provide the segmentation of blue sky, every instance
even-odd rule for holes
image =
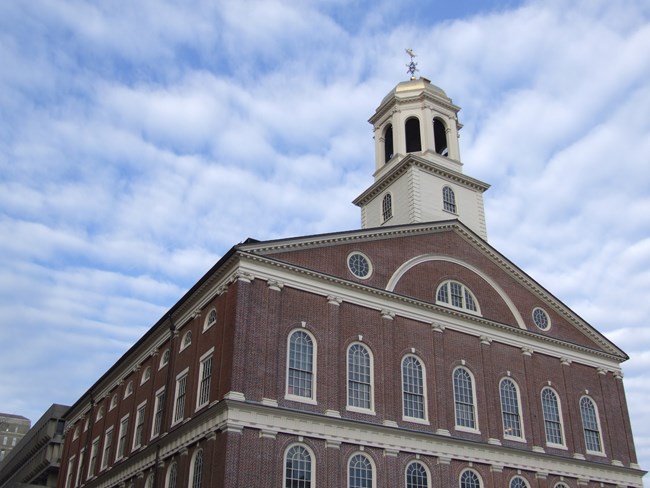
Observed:
[[[359,228],[361,216],[351,201],[372,182],[374,145],[368,118],[392,86],[407,78],[405,46],[415,49],[420,74],[444,89],[462,109],[461,154],[466,174],[493,184],[485,196],[489,242],[631,355],[624,367],[627,395],[641,466],[650,469],[650,256],[650,9],[646,0],[392,2],[356,0],[176,2],[153,1],[63,2],[0,2],[0,371],[0,410],[37,419],[52,402],[71,404],[129,347],[231,246],[249,237],[268,239]]]

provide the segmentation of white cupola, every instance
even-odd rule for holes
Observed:
[[[375,144],[375,164],[374,183],[353,202],[362,209],[362,228],[457,219],[486,240],[487,236],[482,193],[489,188],[488,184],[463,175],[458,138],[461,125],[458,121],[457,115],[460,108],[456,106],[443,90],[422,77],[399,83],[383,100],[369,121],[373,125]]]

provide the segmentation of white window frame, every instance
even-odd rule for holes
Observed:
[[[201,447],[197,447],[194,452],[191,459],[189,473],[188,488],[200,488],[202,484],[205,465],[205,460],[204,451]],[[199,481],[195,487],[195,476],[196,462],[199,452],[201,455],[201,471]]]
[[[147,401],[145,400],[136,407],[135,421],[134,428],[132,444],[132,451],[134,451],[146,443],[144,441],[144,436],[146,420],[146,407]],[[139,443],[137,443],[138,431],[139,427],[141,427],[140,432],[140,436],[141,438]]]
[[[95,422],[97,422],[101,420],[104,416],[104,407],[103,405],[99,407],[96,414]]]
[[[154,409],[153,409],[151,433],[150,440],[158,436],[162,430],[163,424],[164,409],[165,397],[166,388],[164,386],[155,391],[154,402]],[[160,410],[160,422],[157,423],[156,416]],[[156,426],[158,426],[159,431],[156,433]]]
[[[424,424],[428,424],[428,411],[426,370],[423,359],[412,353],[404,356],[400,364],[401,383],[402,393],[402,419],[411,422]],[[406,394],[404,380],[404,362],[410,358],[415,359],[420,365],[422,385],[422,405],[423,417],[414,417],[406,415]],[[413,394],[410,391],[409,394]]]
[[[475,295],[468,286],[457,280],[446,280],[437,287],[435,294],[435,304],[461,311],[469,314],[481,316],[481,307]],[[461,296],[462,304],[460,307],[454,304],[451,295],[451,284],[458,284],[461,288]],[[440,291],[443,286],[447,287],[447,293],[448,302],[438,299]],[[476,309],[475,311],[467,307],[467,298],[466,293],[470,296]]]
[[[84,447],[80,449],[79,460],[79,464],[78,462],[77,469],[75,479],[75,487],[78,487],[83,480],[82,481],[83,475],[83,468],[85,453],[85,447]]]
[[[596,455],[601,456],[605,456],[604,444],[603,439],[600,417],[597,405],[593,398],[588,395],[582,395],[579,400],[579,405],[580,413],[583,435],[585,439],[585,449],[588,454]],[[587,436],[586,435],[586,430],[582,408],[582,402],[584,398],[590,401],[593,408],[596,421],[599,444],[600,444],[600,451],[595,451],[588,448]]]
[[[195,410],[198,410],[206,405],[210,404],[210,399],[211,385],[214,368],[214,358],[213,360],[214,347],[212,347],[201,356],[199,360],[199,372],[197,389],[196,404]],[[201,403],[202,391],[202,387],[204,379],[203,377],[206,363],[210,359],[210,376],[207,391],[207,400]]]
[[[287,456],[289,452],[292,448],[297,447],[304,448],[310,456],[310,484],[311,488],[315,488],[316,460],[315,455],[313,451],[310,447],[303,443],[292,443],[284,450],[283,461],[283,478],[282,487],[286,487],[287,483],[286,472],[287,460]]]
[[[97,460],[99,456],[99,452],[100,436],[98,436],[91,442],[91,451],[90,455],[88,468],[87,473],[86,480],[88,480],[95,476],[95,472],[97,467]]]
[[[508,486],[508,488],[521,488],[523,487],[513,487],[513,483],[520,480],[520,481],[524,483],[524,487],[523,488],[530,488],[530,484],[528,482],[523,476],[519,475],[514,475],[510,480]]]
[[[128,413],[120,419],[120,424],[119,428],[118,435],[117,447],[115,457],[115,462],[126,457],[126,450],[128,433],[129,415]]]
[[[134,389],[133,385],[133,381],[129,381],[126,386],[123,398],[125,399],[129,397],[132,393],[133,394]]]
[[[159,370],[168,365],[169,363],[170,355],[170,351],[169,349],[165,349],[161,355],[160,361],[159,364]]]
[[[376,415],[374,398],[375,394],[374,369],[374,357],[371,349],[365,344],[356,340],[350,344],[346,350],[346,410],[361,413],[372,415]],[[369,381],[370,389],[370,396],[369,400],[370,404],[369,408],[350,405],[350,363],[349,358],[350,350],[357,345],[362,346],[367,351],[369,356],[370,382]]]
[[[117,407],[118,401],[118,397],[117,393],[116,393],[112,395],[109,405],[109,411],[110,411]]]
[[[361,456],[365,458],[369,461],[371,467],[372,479],[372,488],[376,488],[377,484],[377,469],[373,458],[366,453],[362,451],[356,451],[350,455],[346,464],[346,485],[348,488],[352,488],[350,484],[350,464],[353,459],[357,456]]]
[[[388,221],[393,218],[394,214],[393,207],[393,196],[391,192],[387,192],[382,196],[381,205],[381,215],[382,219],[381,222],[384,223]],[[388,202],[388,205],[385,203]]]
[[[218,319],[218,313],[216,308],[212,307],[209,311],[205,318],[202,330],[204,332],[211,328],[211,327],[217,323]],[[210,319],[213,313],[214,313],[214,322],[211,322]]]
[[[140,384],[141,385],[147,382],[151,377],[151,368],[150,366],[146,366],[142,374]]]
[[[169,466],[166,472],[165,477],[165,488],[178,488],[178,465],[176,461],[172,461]],[[170,486],[170,480],[172,472],[172,468],[175,472],[175,477],[173,486]]]
[[[192,332],[193,331],[189,330],[183,334],[180,345],[179,352],[181,352],[185,350],[189,347],[191,346],[193,337],[192,336]]]
[[[69,459],[68,461],[68,465],[67,469],[66,476],[65,488],[74,488],[73,483],[75,474],[74,471],[74,463],[76,459],[76,455],[72,455]],[[3,460],[1,459],[0,459],[1,462]]]
[[[474,469],[468,468],[464,469],[463,469],[459,475],[459,487],[462,488],[462,479],[463,475],[467,472],[470,472],[474,474],[477,478],[479,483],[479,487],[482,488],[484,485],[482,478],[479,472]]]
[[[172,416],[172,421],[171,426],[174,426],[180,423],[185,419],[188,392],[189,366],[176,375],[176,385],[175,389]],[[184,390],[183,394],[183,409],[182,416],[177,419],[178,411],[178,404],[181,393],[180,391],[181,385],[181,381],[184,377],[185,381]]]
[[[443,206],[443,210],[450,213],[454,215],[458,215],[458,207],[456,201],[456,194],[453,188],[448,185],[444,185],[442,191]],[[447,197],[450,196],[450,198]]]
[[[285,399],[295,401],[312,404],[317,404],[316,395],[317,381],[317,343],[314,335],[303,327],[299,328],[296,328],[290,331],[287,337],[285,387]],[[290,392],[289,378],[290,366],[291,344],[291,340],[294,334],[299,332],[304,333],[312,340],[312,357],[311,386],[311,396],[308,397],[295,394]]]
[[[499,382],[499,396],[501,412],[501,421],[504,439],[506,439],[521,442],[526,442],[522,410],[522,404],[520,391],[518,383],[512,377],[503,377]],[[504,416],[503,403],[503,399],[501,390],[501,386],[504,381],[508,381],[512,383],[515,389],[517,404],[517,413],[519,424],[520,436],[513,435],[506,432],[506,428]]]
[[[476,380],[471,370],[464,365],[455,367],[452,373],[452,385],[454,408],[455,430],[474,433],[480,433],[476,388]],[[458,370],[463,370],[468,373],[471,381],[472,399],[472,405],[474,421],[474,427],[470,427],[459,424],[458,414],[456,406],[457,401],[456,393],[457,395],[456,388],[455,375]]]
[[[542,409],[542,417],[545,436],[546,446],[565,450],[567,449],[566,442],[566,438],[563,420],[562,405],[558,392],[553,388],[549,386],[545,386],[540,392],[540,398]],[[554,393],[556,401],[558,412],[560,429],[560,433],[562,438],[562,444],[555,443],[548,440],[548,433],[546,428],[546,424],[547,420],[544,414],[544,403],[543,394],[545,390],[549,390]]]
[[[404,470],[404,487],[409,488],[408,481],[408,471],[411,465],[417,464],[423,467],[426,474],[426,484],[427,488],[431,487],[431,475],[430,471],[428,467],[425,463],[420,460],[416,459],[408,462]]]
[[[111,451],[113,447],[114,437],[114,430],[113,425],[106,430],[104,437],[104,441],[102,451],[102,456],[100,466],[100,472],[108,467],[111,455]],[[109,434],[111,441],[107,452],[107,442],[109,439]]]

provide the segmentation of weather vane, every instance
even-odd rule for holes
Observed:
[[[410,63],[406,65],[408,68],[407,73],[410,73],[411,77],[411,80],[416,80],[415,73],[419,71],[417,68],[417,63],[413,60],[416,56],[412,48],[406,48],[405,50],[408,55],[409,55],[411,59]]]

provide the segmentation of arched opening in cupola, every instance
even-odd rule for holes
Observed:
[[[433,119],[433,129],[434,135],[435,149],[436,153],[446,157],[448,156],[448,150],[447,131],[446,127],[444,123],[440,118],[437,117]]]
[[[384,162],[386,163],[392,158],[394,153],[393,146],[393,131],[392,124],[388,124],[385,129],[384,134]]]
[[[419,120],[415,117],[411,117],[406,121],[405,126],[406,152],[409,153],[422,151],[421,146],[420,125]]]

